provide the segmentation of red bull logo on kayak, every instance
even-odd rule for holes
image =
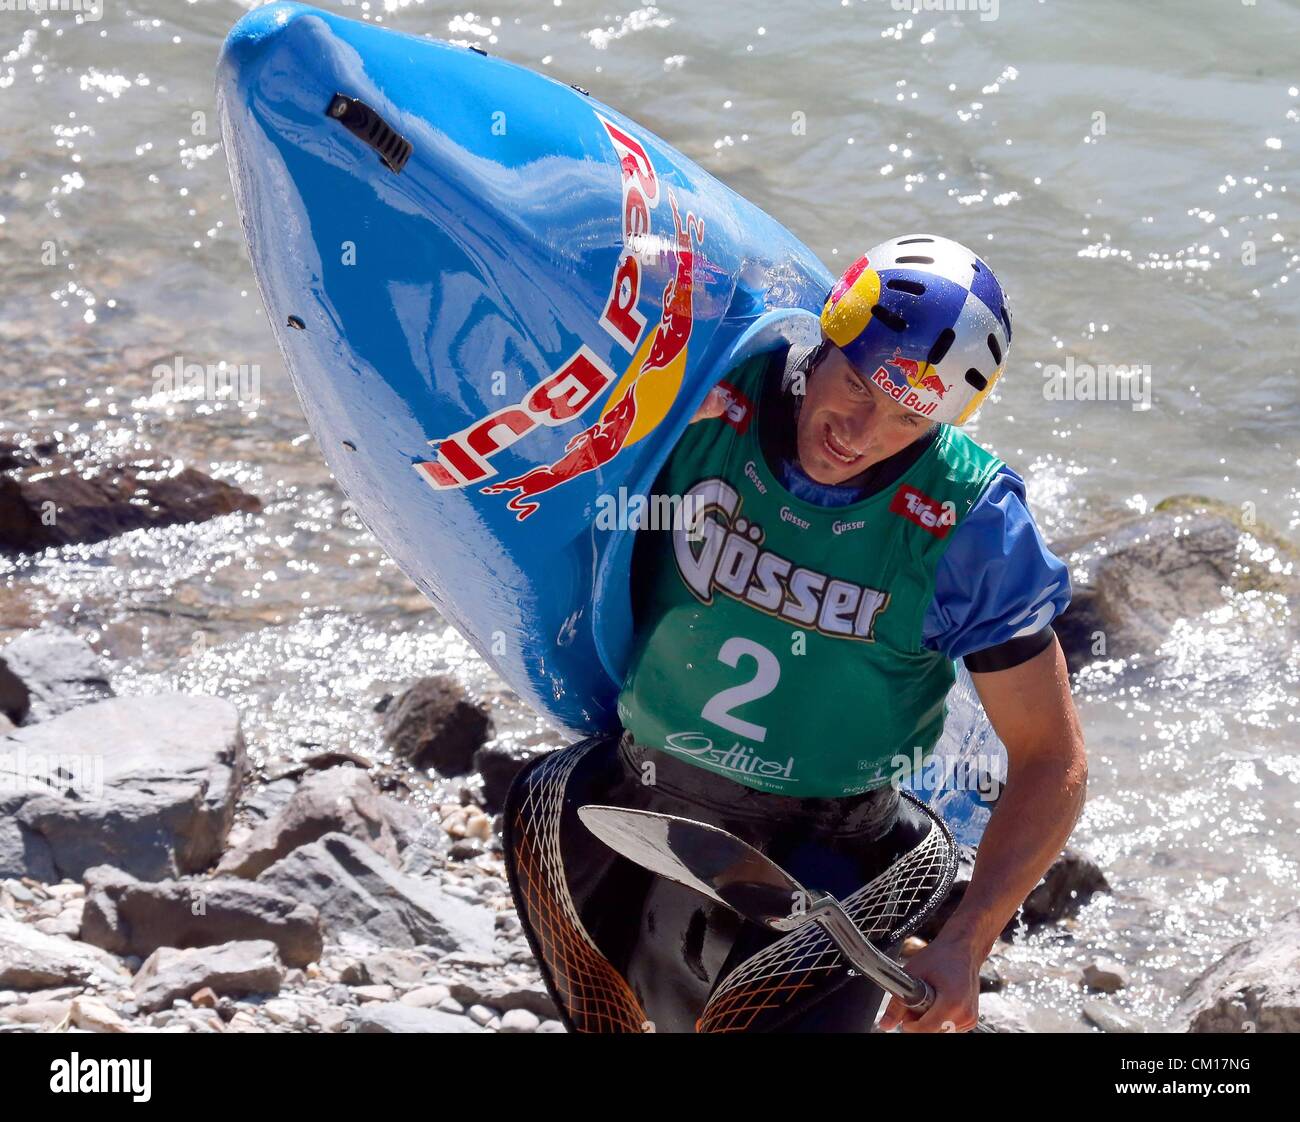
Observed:
[[[598,322],[633,358],[621,378],[586,345],[516,405],[500,410],[459,433],[434,442],[439,459],[413,465],[434,489],[457,488],[481,482],[497,474],[489,462],[492,455],[530,433],[537,425],[562,424],[584,412],[610,385],[616,383],[600,418],[568,441],[560,459],[479,489],[486,495],[511,494],[507,506],[521,522],[540,509],[535,497],[612,461],[628,444],[636,442],[664,418],[680,384],[693,325],[694,255],[704,236],[704,221],[688,211],[683,221],[674,192],[667,190],[674,226],[675,269],[662,294],[660,319],[648,339],[643,339],[647,320],[638,308],[642,287],[642,256],[653,242],[651,216],[661,197],[661,182],[643,145],[623,129],[597,114],[618,156],[622,188],[622,253],[611,280],[610,290]],[[647,404],[639,407],[638,393]]]
[[[885,392],[894,400],[924,417],[934,413],[948,388],[930,365],[924,361],[904,357],[896,347],[894,355],[878,367],[872,378],[873,383]],[[901,382],[888,368],[892,367],[902,378]]]

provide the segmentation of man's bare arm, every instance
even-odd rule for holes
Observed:
[[[1004,927],[1062,849],[1083,807],[1087,767],[1082,735],[1069,688],[1068,672],[1058,640],[1048,647],[1024,664],[1001,671],[971,675],[986,711],[1008,752],[1008,777],[980,843],[971,882],[962,901],[936,938],[907,963],[909,972],[929,982],[936,992],[935,1004],[921,1016],[908,1011],[897,998],[892,999],[878,1026],[884,1031],[900,1025],[907,1032],[965,1031],[974,1026],[978,1009],[979,969]]]
[[[986,712],[1007,750],[1008,776],[978,848],[975,869],[962,901],[944,929],[944,935],[965,938],[987,956],[999,934],[1063,848],[1081,812],[1086,792],[1087,763],[1083,737],[1071,694],[1065,658],[1057,639],[1047,649],[1021,665],[1003,671],[971,675]]]

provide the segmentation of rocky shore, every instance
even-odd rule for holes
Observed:
[[[533,750],[496,746],[491,713],[450,677],[419,678],[396,696],[375,698],[375,742],[385,746],[381,759],[340,749],[259,761],[247,750],[240,711],[228,701],[196,692],[115,697],[112,672],[81,635],[47,626],[10,634],[0,647],[0,1032],[564,1032],[514,913],[501,857],[500,808],[508,783]],[[1076,601],[1060,629],[1074,671],[1114,665],[1158,665],[1171,629],[1192,600],[1234,594],[1295,598],[1294,568],[1282,545],[1243,527],[1234,513],[1204,502],[1177,500],[1058,547],[1075,574]],[[0,447],[0,549],[31,551],[137,529],[255,509],[256,499],[204,477],[137,463],[86,473],[51,447],[30,444]],[[1188,1032],[1300,1030],[1300,910],[1278,919],[1271,934],[1233,948],[1183,993],[1173,1021]],[[1069,921],[1094,895],[1112,890],[1105,872],[1086,855],[1069,849],[1039,885],[1003,939]],[[1125,965],[1098,957],[1077,973],[1083,1023],[1107,1033],[1152,1031],[1113,999],[1129,984]],[[1000,992],[1017,978],[1000,945],[981,974],[984,1016],[1002,1031],[1027,1032],[1028,1012]],[[431,768],[457,795],[438,805],[413,799],[403,774]],[[972,854],[966,851],[954,895],[906,950],[912,954],[934,933],[968,881]],[[43,524],[47,502],[76,515]]]

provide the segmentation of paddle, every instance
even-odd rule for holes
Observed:
[[[878,950],[856,926],[837,898],[826,892],[808,889],[767,856],[725,830],[686,818],[646,811],[590,804],[579,808],[578,817],[594,835],[625,857],[666,878],[702,893],[751,921],[781,932],[791,932],[810,922],[816,922],[855,968],[915,1011],[927,1010],[934,1000],[933,989]],[[974,1031],[994,1031],[980,1021]]]

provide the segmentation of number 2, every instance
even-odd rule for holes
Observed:
[[[747,681],[722,690],[709,699],[700,714],[703,718],[735,734],[762,743],[765,739],[768,728],[736,717],[730,710],[746,702],[766,696],[776,688],[780,674],[780,665],[776,656],[768,649],[753,641],[739,637],[731,637],[723,644],[717,657],[720,661],[733,668],[737,668],[741,657],[749,656],[757,663],[755,676]]]

